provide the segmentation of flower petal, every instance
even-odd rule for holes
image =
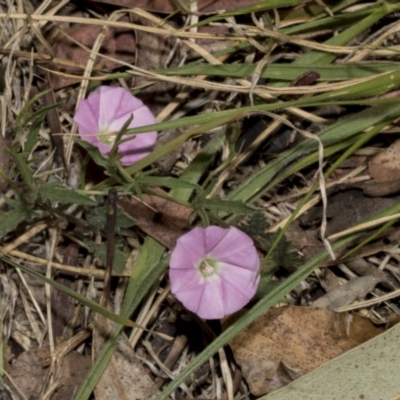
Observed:
[[[208,280],[203,284],[193,287],[194,286],[188,287],[183,286],[181,290],[175,293],[172,288],[172,279],[171,282],[171,290],[187,309],[195,313],[203,319],[219,319],[226,315],[224,312],[224,301],[221,295],[221,283],[219,279],[214,279],[212,280]]]
[[[224,300],[225,309],[225,315],[233,313],[241,309],[252,299],[256,292],[258,287],[260,278],[257,271],[253,271],[243,268],[221,262],[220,276],[222,296]]]
[[[218,260],[244,268],[254,270],[258,270],[259,266],[259,258],[256,249],[252,240],[247,234],[234,227],[230,227],[227,231],[226,235],[209,251],[209,255]]]
[[[214,248],[218,245],[228,233],[229,229],[224,229],[217,226],[210,226],[206,228],[205,229],[205,235],[206,251],[208,255],[212,250]]]
[[[224,301],[225,308],[224,309],[225,315],[231,314],[238,311],[244,307],[251,299],[254,295],[259,283],[258,279],[255,283],[248,287],[248,292],[242,292],[238,291],[236,287],[234,287],[228,282],[222,280],[222,290]]]
[[[138,161],[142,158],[149,154],[152,150],[155,142],[157,138],[157,132],[151,132],[149,133],[139,134],[130,141],[124,142],[120,144],[118,149],[118,153],[121,157],[121,161],[123,165],[131,165]],[[126,136],[122,137],[126,139]]]
[[[82,139],[98,147],[100,151],[103,155],[107,155],[113,147],[99,140],[99,133],[104,134],[114,134],[120,130],[132,114],[133,118],[128,128],[134,128],[142,126],[154,124],[156,120],[150,110],[138,99],[125,89],[120,87],[102,86],[90,94],[86,100],[81,100],[75,114],[74,119],[78,126],[78,130]],[[127,165],[131,165],[151,152],[157,137],[157,132],[153,131],[133,136],[132,140],[119,145],[118,153],[121,157],[122,164]]]
[[[203,286],[202,278],[201,277],[196,270],[192,268],[192,269],[188,270],[178,269],[170,269],[169,274],[170,279],[171,283],[171,289],[172,293],[176,295],[180,292],[185,291],[191,291],[195,292],[199,286]]]
[[[107,130],[111,132],[119,130],[131,114],[137,109],[143,106],[143,103],[137,98],[133,96],[130,92],[123,88],[119,87],[101,86],[99,89],[91,94],[87,99],[92,101],[93,107],[97,107],[99,110],[99,126],[100,130]],[[111,125],[115,120],[123,119],[121,126],[117,129],[110,128]]]
[[[225,263],[221,263],[220,278],[223,283],[228,283],[235,291],[240,292],[248,296],[249,301],[254,295],[258,285],[259,278],[258,271],[254,271],[233,265]]]
[[[193,229],[189,232],[180,237],[177,241],[176,247],[171,254],[170,264],[170,268],[175,269],[182,269],[193,268],[197,272],[196,268],[202,259],[205,257],[206,253],[204,249],[204,229],[199,227]]]
[[[221,282],[218,278],[214,280],[209,280],[205,283],[202,297],[197,309],[197,313],[201,318],[206,319],[221,319],[226,315],[225,310],[225,299],[222,294]]]
[[[111,131],[118,132],[127,121],[133,113],[133,118],[129,125],[131,129],[156,123],[156,120],[154,116],[148,108],[142,104],[143,105],[134,110],[130,110],[125,114],[121,113],[118,117],[111,120],[108,126],[108,130]],[[143,134],[138,134],[137,137],[141,136]]]
[[[98,119],[95,114],[88,100],[81,100],[78,107],[73,119],[75,123],[77,123],[79,132],[81,135],[91,134],[83,139],[93,144],[99,141],[97,136],[98,130]]]
[[[176,247],[171,254],[170,271],[171,290],[186,308],[205,319],[217,319],[239,310],[249,302],[256,292],[260,278],[258,274],[260,261],[255,247],[251,238],[236,228],[225,229],[214,226],[206,228],[195,228],[178,239]],[[212,276],[205,278],[196,270],[200,261],[205,258],[212,258],[218,265],[217,273]],[[231,256],[232,252],[236,256]]]

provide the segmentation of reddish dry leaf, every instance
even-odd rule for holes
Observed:
[[[117,204],[131,217],[136,221],[138,225],[144,232],[158,241],[169,249],[173,249],[178,238],[185,233],[188,227],[188,220],[191,213],[192,209],[162,198],[157,196],[143,194],[143,203],[134,197],[130,200],[126,199],[119,200]]]
[[[399,180],[400,178],[400,140],[397,140],[391,145],[386,149],[373,157],[368,163],[369,169],[369,173],[373,179],[377,182],[385,182]]]
[[[68,35],[59,34],[53,46],[54,57],[68,60],[76,63],[76,67],[71,67],[61,66],[53,62],[49,64],[49,68],[69,74],[82,75],[85,66],[89,58],[90,53],[83,47],[91,49],[102,29],[102,26],[87,25],[81,26],[67,33]],[[131,29],[123,28],[110,28],[106,32],[102,45],[99,51],[100,54],[128,63],[133,63],[135,59],[135,53],[136,43],[134,33]],[[108,71],[112,70],[120,66],[118,62],[107,59],[103,57],[97,57],[95,61],[94,70],[99,70],[104,69]],[[54,90],[77,82],[79,80],[75,80],[56,75],[53,81]],[[121,21],[127,21],[127,18],[121,18]],[[84,46],[77,45],[76,41]]]
[[[336,357],[382,332],[384,329],[377,328],[369,321],[356,314],[339,314],[327,309],[321,309],[301,307],[283,307],[269,310],[244,330],[230,342],[235,358],[241,367],[244,376],[253,395],[259,396],[271,391],[270,383],[275,387],[283,382],[282,376],[278,379],[277,374],[281,375],[280,363],[284,364],[287,371],[291,371],[290,376],[307,373],[324,363]]]
[[[169,14],[179,10],[178,3],[172,0],[91,0],[95,2],[108,4],[125,8],[137,8],[152,12],[165,13]],[[227,11],[233,11],[259,3],[259,0],[234,0],[236,1],[228,0],[197,0],[198,11],[204,14],[211,13],[222,10]],[[188,3],[186,0],[184,3]]]

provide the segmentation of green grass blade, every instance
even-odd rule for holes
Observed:
[[[400,10],[400,4],[390,4],[381,2],[375,11],[368,15],[363,19],[346,30],[326,41],[325,44],[340,46],[347,44],[348,42],[367,30],[386,15],[395,11]],[[311,65],[315,63],[321,63],[330,64],[336,57],[336,55],[313,50],[305,54],[293,63],[297,65]]]
[[[135,263],[123,303],[121,312],[124,317],[129,317],[142,300],[155,281],[166,268],[167,259],[161,262],[161,257],[164,251],[164,247],[149,236],[145,241]],[[119,337],[124,327],[120,326],[115,329],[110,338],[103,347],[90,371],[75,397],[75,400],[84,400],[88,399],[106,367],[118,342]]]
[[[316,141],[310,139],[306,139],[271,162],[262,168],[243,183],[229,193],[226,198],[232,200],[238,200],[247,201],[253,198],[263,191],[277,173],[299,158],[317,150],[317,145]],[[354,135],[381,122],[386,119],[392,119],[400,114],[400,104],[394,104],[389,106],[385,105],[371,108],[364,110],[341,121],[327,128],[319,134],[319,136],[324,146],[329,146],[334,145],[348,139]]]
[[[162,255],[165,251],[164,247],[153,239],[148,237],[145,242],[140,251],[133,270],[126,293],[122,308],[122,315],[127,316],[131,315],[167,266],[170,258],[161,259]],[[111,357],[123,328],[122,326],[115,330],[109,339],[98,356],[91,370],[76,395],[75,400],[85,400],[89,398],[93,390]],[[224,135],[220,134],[210,141],[201,151],[181,176],[180,179],[196,184],[204,172],[213,156],[216,149],[221,145]],[[185,202],[190,196],[191,189],[184,189],[180,187],[171,190],[171,195]]]
[[[375,64],[371,63],[363,64],[348,64],[328,65],[320,63],[306,65],[284,64],[270,64],[261,72],[260,77],[270,79],[274,79],[291,82],[300,76],[312,70],[318,71],[320,75],[319,81],[339,81],[353,79],[363,78],[387,72],[398,70],[398,65],[393,63],[383,64]],[[203,75],[225,77],[252,77],[257,66],[256,64],[238,64],[216,65],[192,65],[153,71],[166,76]]]
[[[261,300],[251,309],[218,337],[190,363],[186,367],[175,380],[173,380],[163,392],[158,396],[157,400],[166,400],[171,393],[204,363],[241,331],[249,325],[269,308],[273,306],[305,279],[313,272],[328,255],[327,251],[324,250],[305,265],[294,273]],[[363,222],[398,213],[400,210],[400,204],[396,204],[366,219]],[[338,250],[355,239],[362,235],[362,233],[357,233],[344,238],[331,245],[334,250]]]
[[[165,400],[175,390],[193,373],[222,347],[225,345],[242,330],[249,325],[257,318],[263,314],[267,309],[273,306],[283,298],[288,293],[292,290],[301,282],[310,275],[327,256],[327,252],[323,251],[317,256],[293,274],[261,300],[243,316],[218,337],[192,361],[187,366],[180,374],[180,375],[171,382],[157,398],[157,400]],[[359,235],[353,235],[332,245],[333,249],[338,249],[356,238]]]
[[[221,146],[225,137],[224,131],[217,135],[204,146],[193,160],[189,165],[183,172],[179,178],[185,181],[192,183],[196,183],[199,181],[207,167],[217,151]],[[179,188],[175,188],[171,193],[172,196],[183,201],[188,201],[190,198],[193,191],[192,189]]]

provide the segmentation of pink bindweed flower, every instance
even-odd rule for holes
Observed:
[[[104,156],[108,155],[113,145],[116,135],[127,121],[133,113],[133,119],[129,125],[129,128],[136,128],[142,126],[153,124],[157,121],[150,110],[137,98],[124,88],[108,86],[102,86],[90,94],[86,100],[81,100],[74,117],[74,122],[77,123],[79,133],[82,139],[97,147]],[[131,135],[133,139],[120,144],[118,148],[118,153],[121,158],[122,165],[131,165],[139,160],[151,152],[157,137],[157,132],[154,131],[135,135]],[[129,137],[129,135],[124,135],[122,139]]]
[[[206,228],[196,227],[179,238],[175,248],[171,254],[169,275],[171,283],[171,291],[183,304],[186,308],[204,319],[219,319],[239,310],[247,304],[256,292],[259,282],[258,272],[260,263],[258,255],[252,239],[245,233],[234,227],[226,229],[215,226],[210,226]]]

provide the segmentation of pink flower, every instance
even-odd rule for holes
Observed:
[[[135,128],[156,123],[155,118],[149,109],[139,99],[135,97],[128,91],[120,87],[102,86],[90,94],[86,100],[81,100],[74,117],[74,122],[77,123],[79,133],[82,139],[97,147],[104,156],[109,153],[113,145],[116,135],[127,121],[133,113],[133,119],[129,125],[129,128]],[[135,135],[132,140],[124,142],[119,145],[118,150],[123,165],[131,165],[139,160],[151,152],[157,137],[157,132],[154,131]],[[129,135],[124,135],[123,139],[129,137]]]
[[[171,253],[170,268],[169,274],[171,283],[171,291],[183,304],[187,309],[195,313],[204,319],[219,319],[239,310],[247,304],[254,295],[257,289],[259,281],[258,272],[260,263],[258,255],[252,239],[245,233],[234,227],[226,229],[215,226],[204,228],[197,227],[179,238],[175,248]]]

